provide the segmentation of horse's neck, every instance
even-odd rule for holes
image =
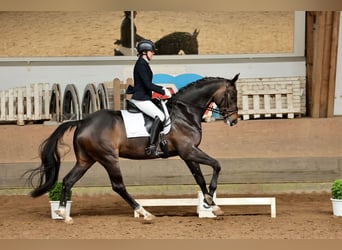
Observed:
[[[212,100],[214,94],[218,88],[218,84],[213,83],[207,85],[203,84],[199,87],[196,85],[192,86],[192,88],[188,91],[177,98],[179,102],[183,102],[194,107],[201,108],[203,112],[205,111],[209,104]]]
[[[195,91],[191,91],[176,98],[171,102],[173,102],[171,110],[172,110],[171,114],[174,113],[178,118],[182,117],[187,120],[193,120],[193,122],[200,123],[203,115],[206,110],[212,99],[212,96],[214,92],[214,88],[208,90],[204,93],[199,90]]]

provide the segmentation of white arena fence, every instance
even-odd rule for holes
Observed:
[[[25,120],[26,121],[49,120],[51,117],[49,110],[50,101],[51,97],[50,85],[47,83],[38,83],[34,84],[30,84],[24,87],[10,88],[12,89],[0,91],[0,122],[15,122],[19,125],[24,125]]]
[[[38,83],[29,84],[23,87],[18,87],[0,91],[0,123],[15,123],[19,125],[23,125],[28,122],[43,121],[52,121],[61,122],[65,120],[85,118],[88,114],[98,110],[107,108],[116,110],[125,109],[126,99],[130,97],[126,95],[125,90],[129,84],[133,84],[133,80],[129,78],[125,81],[115,78],[114,80],[98,83],[86,83],[83,92],[83,96],[79,96],[80,90],[73,84],[68,84],[64,89],[64,93],[61,93],[61,88],[60,84]],[[306,112],[306,102],[305,77],[285,77],[283,78],[251,78],[239,79],[237,86],[238,92],[238,102],[239,114],[243,120],[265,118],[293,118],[296,116],[303,116]],[[205,116],[203,117],[205,121],[210,121],[212,116],[216,116],[210,112],[206,112]],[[169,86],[171,83],[164,83]],[[174,88],[174,93],[178,90]]]
[[[305,77],[285,77],[283,78],[259,78],[241,79],[238,83],[238,98],[239,114],[242,116],[243,120],[263,118],[292,118],[306,114],[306,81]]]

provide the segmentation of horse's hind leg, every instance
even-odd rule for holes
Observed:
[[[138,214],[143,216],[145,220],[151,220],[155,217],[154,216],[137,203],[135,199],[128,193],[124,183],[123,179],[119,165],[118,158],[118,156],[107,156],[106,158],[100,161],[100,162],[105,168],[108,174],[111,181],[112,187],[112,189],[120,195]]]
[[[65,222],[69,224],[72,224],[73,222],[72,218],[66,216],[66,209],[67,195],[68,193],[74,185],[86,172],[94,163],[96,161],[90,160],[88,161],[77,161],[73,168],[70,171],[63,179],[63,185],[62,192],[59,209],[55,211],[56,213],[57,214],[63,217]]]

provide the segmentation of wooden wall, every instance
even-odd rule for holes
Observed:
[[[334,100],[335,90],[336,68],[337,59],[338,37],[340,13],[339,11],[309,11],[306,15],[306,48],[307,70],[307,106],[308,116],[316,118],[325,117],[332,117],[334,113]]]

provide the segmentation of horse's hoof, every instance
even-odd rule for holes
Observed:
[[[144,216],[144,221],[150,221],[154,220],[155,216],[149,213],[148,215]]]
[[[144,217],[144,221],[151,221],[156,217],[153,215],[147,211],[141,206],[135,210],[135,212]]]
[[[212,205],[213,203],[213,197],[209,196],[211,195],[205,194],[204,197],[205,201],[208,205]]]
[[[153,224],[154,222],[154,220],[145,220],[145,218],[142,222],[142,224]]]
[[[149,215],[145,215],[143,220],[142,223],[143,224],[153,224],[154,222],[154,220],[155,216],[151,214],[147,214]]]
[[[65,209],[64,208],[60,208],[60,209],[54,211],[57,215],[62,217],[65,218]]]
[[[216,205],[212,207],[212,211],[214,215],[219,216],[223,216],[224,214],[223,210],[218,206]]]
[[[73,224],[74,222],[72,218],[70,217],[66,217],[64,220],[65,223],[68,224]]]

